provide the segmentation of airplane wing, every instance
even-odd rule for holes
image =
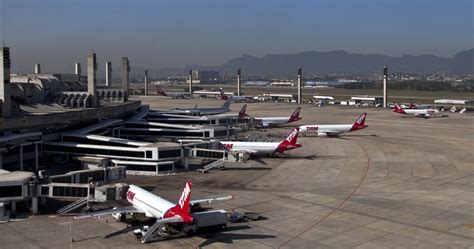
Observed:
[[[85,214],[79,216],[75,216],[74,219],[78,219],[89,218],[97,217],[114,214],[119,213],[144,213],[143,211],[136,208],[132,206],[128,206],[124,207],[121,207],[112,209],[104,210],[96,212]]]
[[[190,201],[190,204],[193,205],[200,203],[206,203],[204,202],[210,203],[214,201],[220,201],[232,199],[235,197],[233,196],[224,196],[220,197],[211,197],[203,199],[193,200]]]

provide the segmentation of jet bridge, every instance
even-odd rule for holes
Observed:
[[[222,159],[222,160],[226,159],[227,155],[227,151],[225,150],[206,149],[202,148],[191,148],[190,151],[190,156],[194,157],[210,159]]]
[[[120,129],[120,137],[146,137],[177,138],[211,139],[214,138],[227,138],[235,134],[237,130],[233,128],[231,128],[220,126],[189,126],[170,124],[161,124],[154,122],[143,122],[139,123],[134,123],[126,124],[125,127]]]

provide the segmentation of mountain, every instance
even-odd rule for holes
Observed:
[[[227,63],[216,66],[189,65],[184,68],[162,68],[158,69],[148,68],[149,75],[152,77],[160,77],[174,75],[186,75],[190,69],[197,70],[216,70],[233,74],[240,67],[246,75],[268,76],[272,77],[294,75],[299,66],[303,67],[303,72],[310,74],[362,74],[381,73],[383,66],[388,66],[391,72],[400,72],[422,74],[435,73],[474,74],[473,57],[474,59],[474,49],[460,51],[452,58],[446,58],[433,55],[405,55],[398,57],[376,54],[371,54],[349,53],[343,50],[339,50],[326,52],[310,51],[293,54],[272,54],[266,55],[261,58],[244,53],[241,57],[230,59]],[[136,66],[131,68],[131,77],[143,77],[143,72],[145,67]]]
[[[396,57],[378,54],[369,54],[349,53],[343,50],[324,52],[312,51],[293,54],[270,54],[259,58],[251,55],[245,54],[240,57],[229,60],[227,63],[217,66],[209,66],[191,65],[184,68],[187,70],[191,68],[199,70],[217,70],[223,72],[233,72],[240,67],[245,74],[256,75],[265,75],[272,76],[294,74],[297,67],[302,66],[305,73],[322,74],[340,73],[345,74],[357,74],[380,73],[383,66],[388,66],[391,72],[408,72],[420,74],[433,73],[452,73],[461,74],[474,73],[473,63],[474,49],[458,52],[453,58],[445,58],[433,55],[421,55],[417,56],[409,55],[404,55],[400,57]]]

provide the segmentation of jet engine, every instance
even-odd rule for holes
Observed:
[[[115,213],[111,215],[114,217],[112,218],[114,218],[118,221],[122,222],[125,221],[126,217],[126,213]]]

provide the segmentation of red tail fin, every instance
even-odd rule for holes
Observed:
[[[301,144],[297,144],[297,141],[299,132],[299,128],[297,127],[298,128],[294,128],[284,140],[280,143],[275,151],[281,153],[287,150],[289,150],[301,147]]]
[[[246,114],[246,110],[247,106],[246,103],[239,112],[238,116],[239,118],[243,118],[249,115]]]
[[[156,87],[157,95],[162,96],[167,96],[167,94],[159,87],[161,86],[158,86]]]
[[[299,116],[301,108],[299,107],[296,108],[296,109],[290,117],[288,121],[289,122],[294,122],[302,119],[301,118],[300,116]]]
[[[393,104],[395,105],[394,112],[400,113],[402,114],[406,114],[406,113],[402,107],[397,103]]]
[[[351,131],[359,130],[367,127],[367,125],[365,125],[365,121],[367,114],[368,113],[364,113],[359,116],[359,117],[353,124],[350,130]]]
[[[221,100],[226,100],[230,97],[226,95],[222,88],[219,88],[220,94],[221,95],[219,95]]]
[[[173,207],[171,208],[164,214],[164,218],[168,218],[173,217],[177,215],[181,217],[182,218],[184,222],[188,223],[192,221],[194,219],[190,216],[189,211],[189,209],[191,193],[192,182],[190,181],[186,181],[185,186],[177,204]]]

